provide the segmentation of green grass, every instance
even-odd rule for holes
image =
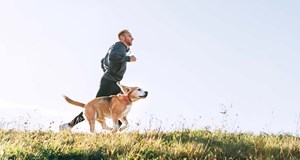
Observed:
[[[194,131],[188,130],[169,132],[164,132],[152,131],[145,133],[132,132],[130,133],[104,134],[92,134],[70,133],[66,132],[62,133],[35,131],[31,132],[27,131],[0,130],[0,159],[84,159],[177,159],[255,159],[300,159],[300,138],[288,134],[282,135],[255,135],[248,133],[226,133],[219,131],[212,132],[203,130],[196,130]]]

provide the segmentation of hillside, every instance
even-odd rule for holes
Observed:
[[[223,133],[219,131],[212,132],[201,130],[190,131],[192,130],[176,131],[167,133],[155,131],[147,133],[135,133],[103,134],[94,134],[66,133],[45,132],[41,131],[25,132],[10,130],[0,130],[0,153],[1,159],[93,159],[300,159],[300,138],[289,135],[254,135],[247,133],[239,133],[235,134],[229,133]]]

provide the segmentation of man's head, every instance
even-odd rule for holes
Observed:
[[[134,39],[131,34],[128,30],[121,30],[123,31],[119,32],[118,37],[120,41],[124,43],[127,47],[130,47],[132,44],[133,39]]]

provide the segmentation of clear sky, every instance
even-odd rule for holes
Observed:
[[[1,126],[5,127],[11,121],[16,125],[22,125],[21,121],[29,121],[27,127],[32,128],[42,125],[47,128],[50,124],[51,129],[57,130],[59,124],[69,121],[81,112],[81,108],[66,103],[61,95],[65,95],[82,102],[86,102],[94,98],[98,89],[101,76],[100,61],[111,45],[117,41],[117,33],[123,29],[129,29],[134,38],[131,54],[137,57],[136,63],[128,63],[128,68],[122,83],[131,86],[138,86],[149,91],[149,97],[134,104],[128,117],[132,129],[145,128],[177,129],[181,127],[195,129],[215,129],[224,126],[227,130],[234,131],[279,133],[286,132],[299,134],[300,128],[300,29],[299,1],[260,0],[248,1],[212,1],[192,0],[188,1],[170,0],[155,0],[144,2],[137,0],[122,1],[118,0],[41,0],[0,0],[0,110]],[[81,123],[78,128],[85,127],[88,123]]]

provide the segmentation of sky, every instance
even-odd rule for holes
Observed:
[[[48,129],[57,131],[60,124],[68,122],[81,112],[81,108],[71,105],[64,101],[62,95],[66,95],[75,100],[85,103],[94,98],[98,90],[101,77],[103,73],[100,66],[100,61],[105,55],[109,47],[117,41],[117,33],[123,29],[128,29],[134,38],[131,54],[137,56],[137,62],[127,63],[127,71],[121,83],[130,86],[138,86],[149,92],[148,97],[135,103],[128,116],[131,130],[140,130],[157,129],[161,130],[200,129],[214,130],[219,129],[232,132],[271,133],[300,133],[300,55],[300,22],[299,1],[288,0],[240,1],[235,0],[225,1],[217,0],[213,1],[197,0],[184,1],[174,0],[158,0],[146,1],[130,0],[126,1],[114,0],[47,0],[43,1],[35,0],[0,0],[0,110],[0,128]],[[76,126],[75,131],[87,131],[88,124],[84,122]],[[100,124],[96,129],[101,132]]]

